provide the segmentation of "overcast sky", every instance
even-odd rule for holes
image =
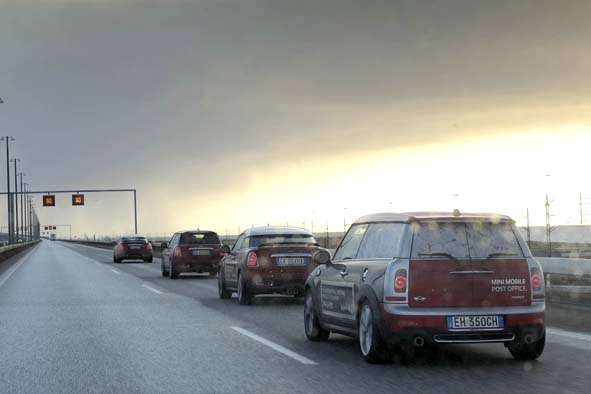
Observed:
[[[560,207],[560,220],[566,223],[576,217],[578,191],[591,191],[584,183],[591,162],[580,148],[591,145],[591,1],[520,1],[286,1],[150,1],[0,0],[0,98],[0,134],[17,138],[13,146],[33,189],[111,187],[137,187],[140,195],[140,232],[161,233],[198,226],[233,232],[252,224],[281,223],[331,225],[336,230],[359,214],[378,210],[469,209],[503,212],[519,216],[530,206],[541,223],[543,193],[551,189]],[[70,208],[64,199],[56,209],[39,209],[43,223],[74,223],[76,233],[103,234],[131,232],[130,195],[87,196],[88,208]]]

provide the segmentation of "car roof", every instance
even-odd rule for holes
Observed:
[[[307,235],[312,236],[312,233],[304,228],[280,226],[266,226],[262,227],[253,227],[246,230],[242,233],[246,236],[276,235],[281,235],[285,234],[292,235]]]
[[[175,232],[179,234],[184,234],[188,233],[193,234],[208,234],[212,233],[217,235],[218,234],[214,231],[206,230],[183,230],[181,231]]]
[[[424,212],[390,213],[378,213],[366,215],[356,220],[353,224],[380,222],[398,222],[407,223],[424,220],[467,221],[488,221],[492,222],[505,221],[513,221],[510,217],[506,215],[490,213],[434,212],[429,212]]]

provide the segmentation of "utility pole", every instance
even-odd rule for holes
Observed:
[[[546,238],[548,257],[552,256],[551,232],[550,217],[550,204],[549,199],[547,194],[546,193],[545,203],[546,225]]]
[[[528,246],[529,246],[531,242],[530,223],[529,208],[527,208],[526,211],[527,229],[526,227],[527,240]]]
[[[24,192],[23,183],[23,176],[27,174],[22,173],[18,174],[20,175],[20,191],[21,189],[20,198],[20,216],[21,232],[23,240],[26,241],[25,232],[24,217],[23,216],[24,211],[23,207],[24,197],[23,190]]]
[[[31,198],[27,193],[28,199],[27,205],[28,219],[28,230],[29,240],[32,241],[33,239],[33,235],[32,228],[33,230],[32,222],[33,218],[32,217],[32,203]]]
[[[10,189],[10,170],[9,166],[10,162],[10,148],[9,150],[10,141],[14,141],[14,137],[10,136],[7,136],[0,138],[0,141],[6,141],[6,154],[7,176],[7,208],[8,220],[7,218],[8,226],[8,240],[9,244],[13,244],[13,226],[12,203],[12,197]]]
[[[134,188],[133,192],[134,204],[134,222],[135,234],[139,233],[138,232],[137,217],[137,192]]]
[[[14,164],[14,189],[15,189],[13,201],[14,207],[13,205],[14,213],[13,211],[14,216],[14,220],[15,226],[14,224],[15,244],[19,239],[19,222],[18,213],[19,209],[18,206],[18,179],[17,164],[21,160],[17,158],[14,158],[11,160]]]

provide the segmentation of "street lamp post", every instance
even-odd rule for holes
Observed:
[[[27,199],[26,192],[27,184],[26,182],[22,182],[22,176],[21,179],[22,184],[21,188],[22,192],[21,196],[22,198],[21,202],[22,220],[24,239],[26,242],[28,239],[27,224],[26,203]]]
[[[14,224],[15,244],[19,239],[19,225],[18,210],[19,212],[18,203],[18,179],[17,164],[21,160],[17,158],[14,158],[11,160],[14,164],[14,186],[15,190],[14,194],[13,203]]]
[[[10,189],[10,170],[9,166],[10,162],[10,153],[9,146],[10,141],[15,141],[14,137],[10,136],[7,136],[0,138],[0,141],[6,141],[6,154],[7,176],[7,208],[8,220],[7,218],[8,226],[8,240],[9,244],[13,244],[13,233],[12,229],[13,225],[12,204],[12,197]]]
[[[26,241],[25,232],[24,218],[23,216],[24,210],[23,205],[24,199],[23,190],[24,192],[23,185],[23,178],[26,174],[22,172],[19,173],[20,179],[20,214],[21,235],[24,241],[25,239]],[[17,210],[17,215],[19,215],[19,213]]]

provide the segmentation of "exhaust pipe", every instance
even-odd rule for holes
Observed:
[[[415,336],[413,339],[413,343],[415,347],[422,347],[425,343],[425,341],[423,337],[421,336]]]

